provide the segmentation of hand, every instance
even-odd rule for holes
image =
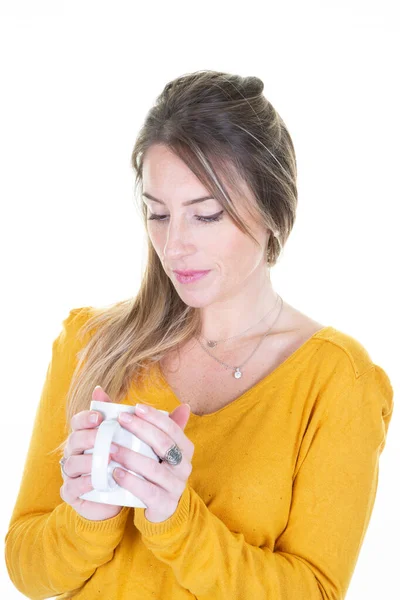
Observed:
[[[119,469],[114,469],[113,476],[119,485],[141,499],[147,506],[144,513],[147,520],[154,522],[164,521],[174,514],[180,499],[192,470],[191,462],[194,452],[194,445],[183,433],[190,416],[190,407],[185,404],[178,407],[168,416],[148,405],[143,405],[147,410],[147,414],[141,415],[137,410],[135,415],[128,415],[132,418],[128,423],[121,420],[121,412],[119,419],[119,424],[149,445],[158,456],[163,457],[173,444],[177,444],[182,452],[182,462],[178,465],[174,466],[164,462],[160,463],[139,453],[117,444],[118,452],[111,452],[111,457],[127,469],[143,476],[144,480],[122,469],[123,477],[117,475]]]
[[[92,454],[83,454],[84,450],[93,448],[97,432],[96,427],[104,420],[100,412],[85,410],[74,414],[71,420],[72,432],[69,436],[64,453],[68,458],[64,464],[64,470],[68,476],[63,478],[64,482],[60,490],[60,495],[63,500],[74,508],[77,513],[89,520],[104,520],[114,517],[122,510],[122,506],[104,504],[82,499],[79,496],[94,489],[91,482]],[[113,402],[101,387],[92,392],[92,399],[107,402]],[[96,414],[99,419],[94,423],[89,420],[91,414]]]

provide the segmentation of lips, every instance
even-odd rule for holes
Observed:
[[[174,270],[175,273],[179,275],[181,275],[187,277],[196,275],[208,272],[208,270],[190,271],[182,271]]]

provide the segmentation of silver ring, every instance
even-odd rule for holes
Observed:
[[[179,447],[175,444],[171,446],[171,447],[166,453],[162,459],[160,456],[160,462],[166,462],[171,465],[175,466],[181,463],[182,459],[182,453]]]
[[[60,465],[61,465],[61,469],[62,473],[65,477],[69,477],[68,473],[67,475],[64,469],[64,465],[68,457],[63,456],[59,461]]]

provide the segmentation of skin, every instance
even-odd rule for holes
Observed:
[[[254,201],[251,193],[243,183],[245,196],[236,202],[241,217],[250,227],[261,247],[257,246],[252,239],[240,230],[224,210],[221,221],[208,223],[199,222],[195,216],[213,216],[224,208],[215,198],[189,206],[181,206],[184,201],[211,195],[187,166],[164,145],[153,145],[146,153],[143,163],[143,192],[163,201],[165,205],[142,197],[148,208],[148,214],[165,215],[163,220],[147,220],[148,231],[151,242],[167,274],[181,298],[187,305],[200,308],[202,323],[202,334],[208,339],[223,339],[239,334],[259,321],[275,304],[277,295],[272,287],[264,253],[271,232],[258,225],[244,206]],[[207,276],[194,283],[180,284],[172,270],[212,270]],[[261,323],[261,331],[265,330],[265,323]],[[257,328],[253,328],[252,335],[257,334]]]
[[[148,230],[151,242],[178,294],[186,304],[201,309],[202,333],[207,339],[219,339],[233,336],[252,326],[252,336],[265,330],[265,323],[253,327],[275,304],[277,295],[272,288],[264,252],[270,233],[258,225],[245,206],[253,201],[250,191],[244,186],[243,198],[236,199],[240,216],[250,227],[261,247],[239,230],[224,210],[221,221],[207,223],[199,222],[195,216],[212,216],[221,211],[223,207],[214,199],[188,206],[181,205],[184,201],[211,195],[186,165],[165,146],[155,144],[147,151],[143,163],[143,191],[163,201],[164,205],[145,198],[149,214],[166,215],[162,221],[148,220]],[[157,455],[163,456],[175,442],[182,451],[183,461],[177,466],[160,463],[116,444],[117,451],[109,455],[125,468],[142,475],[146,482],[125,471],[125,478],[119,478],[115,469],[114,476],[118,483],[142,499],[148,507],[145,511],[146,519],[153,522],[164,521],[174,514],[192,469],[193,444],[184,433],[190,414],[190,407],[185,403],[166,416],[149,406],[147,414],[136,414],[129,423],[119,420],[121,425],[151,446]],[[91,471],[92,455],[82,455],[83,450],[94,447],[96,425],[89,422],[89,411],[83,411],[73,416],[71,424],[74,431],[69,438],[65,456],[69,457],[64,467],[67,474],[60,492],[62,498],[87,519],[102,520],[115,517],[122,507],[99,504],[80,499],[79,495],[91,489],[91,476],[81,476]],[[179,284],[172,269],[185,270],[212,270],[205,278],[191,284]],[[93,400],[113,401],[100,387],[93,391]],[[245,338],[239,340],[242,346]]]
[[[145,477],[146,482],[125,471],[125,478],[118,477],[114,468],[113,476],[120,486],[124,487],[140,498],[148,507],[144,513],[147,520],[154,522],[162,522],[174,514],[192,468],[191,462],[194,451],[194,445],[183,432],[190,417],[190,408],[186,403],[177,407],[170,415],[165,415],[148,406],[148,413],[141,416],[135,414],[128,424],[119,419],[120,425],[150,445],[158,456],[163,456],[175,442],[182,451],[182,460],[179,465],[173,466],[164,463],[158,463],[154,460],[117,444],[113,444],[116,450],[109,457],[120,463],[124,469],[128,469]],[[83,454],[84,450],[94,447],[96,432],[95,428],[102,420],[102,414],[96,411],[83,410],[77,413],[71,419],[72,432],[68,438],[64,456],[69,457],[64,466],[63,484],[60,489],[60,497],[85,519],[98,521],[113,518],[122,510],[122,506],[103,504],[81,499],[78,496],[94,489],[91,483],[91,475],[84,475],[92,471],[92,454]],[[107,402],[113,401],[102,388],[96,387],[92,394],[92,399]],[[97,415],[98,419],[96,423],[89,421],[92,414]]]

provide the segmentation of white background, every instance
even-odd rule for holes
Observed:
[[[260,77],[265,83],[264,93],[285,120],[295,144],[298,163],[299,203],[296,224],[277,266],[270,271],[274,288],[288,302],[314,319],[352,335],[365,346],[375,363],[386,369],[396,393],[399,383],[399,301],[397,280],[399,272],[399,108],[398,77],[400,28],[394,1],[266,2],[149,2],[147,7],[135,2],[72,1],[22,2],[11,0],[0,3],[0,157],[2,320],[2,426],[1,443],[2,496],[0,529],[4,539],[18,490],[31,430],[53,342],[71,308],[89,305],[100,306],[132,296],[140,286],[144,232],[134,208],[130,156],[139,127],[163,86],[177,76],[204,68]],[[398,584],[399,495],[398,490],[399,422],[396,405],[380,466],[380,477],[375,507],[346,600],[365,600],[395,596]],[[5,566],[1,564],[2,598],[22,598],[10,581]]]

